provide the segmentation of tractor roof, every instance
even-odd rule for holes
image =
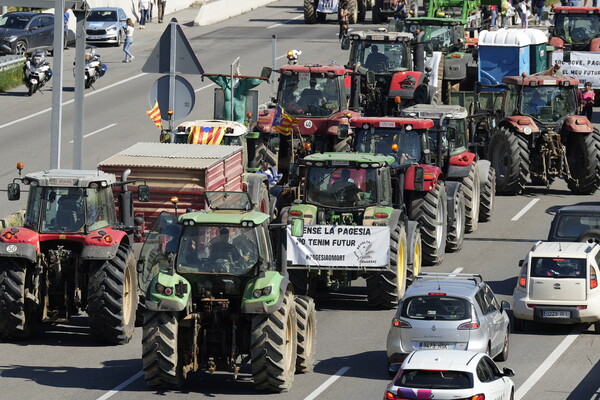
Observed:
[[[560,13],[565,14],[563,13],[572,14],[596,14],[600,13],[600,8],[596,7],[597,8],[591,7],[579,7],[571,6],[573,7],[565,6],[561,6],[557,7],[554,7],[554,11],[555,15]]]
[[[451,18],[442,18],[420,17],[414,17],[412,18],[407,18],[405,21],[406,24],[430,25],[438,26],[457,25],[462,25],[465,23],[461,19]]]
[[[573,86],[577,87],[579,83],[579,80],[573,77],[565,76],[561,77],[557,76],[553,76],[539,75],[533,76],[529,75],[524,77],[520,76],[505,76],[502,81],[507,84],[519,85],[532,86]]]
[[[290,74],[302,72],[323,73],[325,74],[332,73],[335,75],[343,75],[353,71],[348,69],[341,65],[332,65],[310,64],[298,64],[294,65],[285,65],[280,68],[280,74]]]
[[[226,128],[225,136],[237,137],[248,133],[248,130],[245,125],[238,122],[233,121],[217,120],[196,120],[192,121],[186,121],[179,124],[179,127],[192,128],[192,127],[213,128]]]
[[[443,114],[446,118],[455,119],[465,119],[468,115],[467,109],[458,105],[438,105],[418,104],[406,108],[402,110],[402,115],[408,117],[408,116],[412,117],[436,119],[440,119]]]
[[[25,180],[32,181],[37,181],[38,186],[45,187],[51,186],[54,187],[81,187],[86,188],[92,183],[98,183],[102,186],[108,186],[113,184],[116,182],[116,178],[114,174],[104,172],[97,170],[54,169],[44,171],[26,174]],[[100,183],[105,181],[106,185]]]
[[[414,129],[428,129],[434,126],[432,119],[423,119],[400,117],[359,117],[361,118],[351,119],[351,126],[358,128],[362,127],[366,124],[376,127],[383,128],[391,128],[395,129],[410,125]]]
[[[351,32],[349,36],[350,40],[357,40],[380,41],[384,42],[405,41],[411,41],[414,37],[412,33],[402,32],[388,32],[384,27],[378,30],[362,31]]]
[[[395,162],[395,158],[391,156],[379,155],[375,155],[367,153],[341,153],[332,152],[328,153],[317,153],[309,155],[302,159],[306,162],[319,162],[330,163],[341,166],[347,166],[350,162],[359,163],[384,163],[391,164]]]
[[[211,225],[244,226],[242,222],[252,222],[253,225],[259,225],[268,220],[270,216],[266,214],[256,211],[230,210],[207,210],[205,211],[201,211],[188,213],[181,215],[178,219],[179,223],[186,224],[186,221],[191,221],[195,224]]]

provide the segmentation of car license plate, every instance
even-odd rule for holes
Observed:
[[[100,39],[101,37],[102,36],[92,35],[88,35],[87,38],[90,39]]]
[[[570,312],[568,311],[542,311],[542,316],[548,318],[570,318],[571,316]]]
[[[436,350],[447,349],[449,348],[449,344],[447,343],[424,342],[423,342],[419,345],[420,349]]]

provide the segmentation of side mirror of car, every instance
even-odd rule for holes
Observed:
[[[28,29],[28,30],[33,31],[38,29],[38,26],[30,26]]]
[[[501,301],[501,310],[510,310],[511,308],[511,306],[509,302],[507,301]]]
[[[8,200],[11,201],[15,201],[20,199],[20,185],[17,183],[10,183],[7,188]]]
[[[518,265],[520,267],[522,267],[524,263],[524,260],[519,260]]]
[[[509,377],[511,377],[515,376],[514,370],[513,370],[510,368],[504,367],[503,370],[503,375]]]

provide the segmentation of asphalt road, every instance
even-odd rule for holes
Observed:
[[[229,373],[191,374],[182,390],[157,392],[147,388],[141,374],[141,329],[137,329],[130,344],[115,347],[96,345],[87,334],[87,319],[84,315],[73,319],[71,325],[49,326],[44,334],[29,342],[0,343],[0,398],[61,399],[176,399],[192,396],[196,398],[265,398],[254,390],[247,366],[236,382]],[[292,392],[268,396],[279,399],[376,399],[382,397],[388,378],[385,366],[385,338],[394,311],[371,310],[366,303],[364,286],[360,285],[318,300],[317,364],[314,373],[297,376]],[[285,62],[284,52],[293,48],[302,50],[301,62],[310,63],[344,62],[348,55],[339,49],[336,23],[330,18],[327,24],[308,26],[303,24],[301,8],[296,0],[281,0],[269,6],[209,27],[192,27],[186,24],[196,16],[193,10],[185,10],[175,14],[206,72],[226,73],[235,58],[241,56],[241,73],[250,75],[259,73],[262,66],[271,64],[271,35],[277,35],[278,65]],[[497,197],[493,218],[467,237],[462,252],[448,255],[441,266],[424,268],[430,271],[481,273],[499,297],[510,302],[518,271],[517,264],[535,241],[545,239],[553,211],[559,206],[600,201],[600,196],[572,196],[563,182],[555,182],[549,190],[532,187],[523,195],[515,197]],[[136,31],[132,49],[137,58],[131,63],[121,63],[123,52],[117,48],[99,48],[98,52],[110,68],[86,96],[84,168],[93,168],[100,161],[138,141],[157,141],[159,133],[144,112],[149,109],[148,91],[159,75],[142,73],[140,69],[166,25],[150,23],[145,31]],[[538,326],[526,332],[512,334],[509,361],[500,364],[515,369],[516,399],[537,400],[583,400],[600,398],[600,337],[586,326]],[[0,152],[3,166],[0,172],[0,182],[8,183],[16,176],[15,163],[23,160],[27,172],[49,168],[50,91],[27,98],[24,86],[0,96]],[[65,78],[61,167],[70,168],[73,113],[72,73],[69,61]],[[195,89],[198,101],[188,119],[212,117],[212,92],[215,86],[197,77],[187,77]],[[4,215],[22,208],[24,202],[10,203],[1,195],[0,206]],[[270,97],[270,86],[262,84],[259,95],[263,101]],[[66,59],[74,57],[74,49],[66,51]]]

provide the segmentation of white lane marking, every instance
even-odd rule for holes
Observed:
[[[579,336],[583,329],[582,327],[576,327],[571,331],[555,349],[540,365],[518,389],[515,394],[515,400],[521,400],[526,394],[552,366],[567,349]]]
[[[534,198],[536,199],[533,199],[521,210],[511,219],[511,221],[515,221],[519,220],[522,216],[540,200],[539,198]]]
[[[142,73],[137,75],[136,75],[121,81],[115,83],[103,88],[95,90],[92,92],[85,94],[86,97],[108,90],[114,87],[148,74]],[[0,130],[4,128],[24,121],[43,114],[52,110],[52,107],[49,107],[40,111],[22,118],[0,125]],[[61,104],[64,106],[73,103],[75,99],[71,99],[66,101]]]
[[[316,389],[307,397],[303,400],[313,400],[338,379],[347,372],[350,368],[351,367],[345,366],[347,367],[343,367],[339,370]]]
[[[211,83],[211,84],[205,86],[197,89],[195,90],[194,91],[194,92],[198,92],[200,91],[208,88],[215,85],[215,83]]]
[[[301,14],[289,20],[285,21],[282,23],[275,24],[268,27],[265,29],[270,29],[287,24],[287,23],[292,21],[303,17],[303,14]]]
[[[451,272],[454,274],[456,274],[461,273],[464,269],[464,267],[458,267]]]
[[[111,397],[130,384],[141,377],[143,375],[143,371],[138,371],[137,373],[128,379],[111,390],[102,396],[97,399],[98,400],[105,400]]]
[[[87,134],[82,137],[85,138],[86,138],[93,135],[98,133],[107,129],[109,129],[118,124],[114,123],[110,125],[109,125],[92,132]],[[71,143],[75,142],[72,140],[68,142]]]

